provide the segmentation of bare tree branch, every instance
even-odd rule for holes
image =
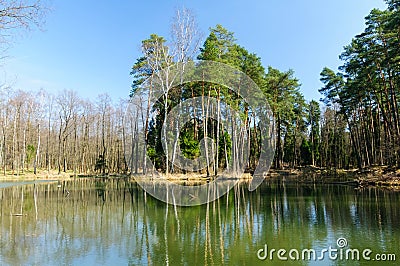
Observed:
[[[0,0],[0,49],[3,53],[10,46],[12,42],[12,38],[16,36],[25,32],[28,32],[36,28],[42,29],[41,28],[44,24],[45,16],[49,10],[49,9],[43,0]]]
[[[172,44],[173,48],[172,54],[176,59],[177,62],[186,62],[192,60],[199,49],[202,35],[198,28],[196,21],[196,17],[191,10],[186,8],[184,8],[175,10],[175,15],[172,22],[171,29]]]

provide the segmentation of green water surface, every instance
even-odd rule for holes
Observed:
[[[0,265],[397,265],[400,258],[400,193],[373,188],[357,189],[351,186],[335,185],[315,185],[287,183],[278,178],[264,182],[255,192],[248,192],[248,183],[241,183],[218,200],[205,205],[190,207],[176,207],[166,204],[147,195],[136,183],[121,179],[107,180],[82,180],[10,186],[0,188]],[[369,261],[360,256],[359,260],[345,257],[347,249],[370,250]],[[276,252],[262,260],[256,254],[264,255],[266,245],[268,256],[271,249],[286,249],[287,262],[279,259]],[[378,254],[395,254],[397,261],[377,261],[374,256]],[[331,259],[326,252],[320,261],[321,251],[328,248],[337,249],[337,259]],[[304,249],[316,251],[317,259],[312,257],[301,260],[301,253]],[[300,260],[289,258],[288,252],[294,248],[300,252]],[[339,238],[348,243],[340,249],[337,242]]]

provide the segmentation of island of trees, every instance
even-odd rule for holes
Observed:
[[[178,10],[172,24],[172,35],[169,41],[161,36],[152,33],[141,45],[142,54],[133,64],[131,74],[133,79],[131,97],[141,92],[143,96],[142,101],[133,103],[126,99],[114,104],[108,95],[100,95],[94,100],[81,99],[72,89],[53,94],[44,90],[37,92],[20,90],[3,85],[0,94],[0,168],[3,174],[17,174],[38,169],[79,174],[108,173],[142,173],[147,171],[146,155],[157,170],[169,173],[181,173],[169,159],[179,150],[188,158],[193,159],[200,155],[200,140],[206,137],[214,140],[213,161],[202,171],[208,175],[216,175],[238,156],[240,145],[248,145],[250,154],[245,166],[247,171],[253,172],[259,162],[261,129],[245,104],[241,103],[241,97],[222,85],[199,81],[167,88],[158,102],[150,107],[146,100],[151,94],[153,84],[149,84],[148,78],[177,63],[187,64],[195,60],[208,60],[226,64],[239,70],[251,78],[263,92],[262,101],[267,101],[275,119],[276,145],[272,168],[280,169],[311,165],[319,168],[336,169],[361,169],[373,166],[388,166],[392,169],[400,169],[400,123],[399,119],[400,71],[400,0],[387,0],[387,10],[373,9],[365,20],[365,30],[353,38],[340,55],[343,65],[337,70],[325,68],[320,72],[322,87],[318,89],[322,95],[321,103],[314,100],[307,102],[300,90],[300,83],[293,70],[279,70],[272,66],[264,67],[258,56],[236,42],[234,33],[220,25],[211,28],[205,41],[199,37],[194,18],[189,10]],[[166,120],[166,114],[181,102],[199,96],[209,96],[215,98],[218,104],[215,110],[203,103],[203,109],[193,110],[195,118],[180,128],[179,132],[163,132],[176,137],[176,145],[170,149],[163,147],[162,125]],[[227,103],[239,112],[244,129],[248,137],[245,144],[241,143],[239,134],[232,134],[224,125],[225,110],[219,103]],[[218,119],[211,119],[207,112],[215,112]],[[131,112],[125,112],[132,104],[137,107]],[[142,129],[144,142],[137,136]]]

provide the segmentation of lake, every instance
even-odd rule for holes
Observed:
[[[121,179],[104,180],[100,179],[85,179],[73,181],[22,184],[0,188],[0,265],[396,265],[393,254],[400,260],[400,193],[386,190],[372,188],[356,189],[350,186],[319,184],[300,184],[292,182],[285,182],[280,178],[266,180],[256,191],[248,192],[248,183],[242,182],[218,200],[204,205],[192,207],[176,207],[164,203],[146,194],[136,183]],[[383,262],[377,259],[388,260]]]

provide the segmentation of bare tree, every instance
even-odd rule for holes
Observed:
[[[186,63],[193,60],[195,55],[199,49],[201,39],[201,35],[199,31],[197,26],[196,19],[192,11],[186,8],[181,9],[176,9],[175,14],[171,27],[171,33],[173,52],[177,63],[180,68],[178,72],[180,75],[179,79],[179,84],[183,84],[183,74],[185,70]],[[173,167],[175,161],[179,137],[180,124],[177,121],[175,124],[174,141],[173,145],[172,158],[171,162]]]
[[[45,160],[46,166],[48,173],[50,172],[51,168],[51,159],[50,144],[52,136],[52,129],[53,115],[52,117],[54,106],[54,99],[55,101],[54,95],[51,94],[45,91],[42,91],[41,96],[42,100],[44,97],[43,106],[47,122],[47,130],[46,147]]]
[[[0,148],[1,146],[1,152],[0,150],[1,155],[0,157],[2,162],[3,172],[4,175],[6,175],[6,171],[8,164],[7,165],[8,149],[9,144],[8,146],[7,144],[8,136],[7,132],[9,128],[10,122],[11,110],[10,105],[11,93],[11,89],[9,88],[4,88],[4,90],[0,91],[1,95],[0,100],[0,105],[1,109],[0,113],[1,125],[2,135]]]
[[[21,30],[25,31],[29,31],[35,28],[41,28],[44,23],[45,16],[49,9],[43,0],[0,0],[0,46],[3,52],[8,48],[11,42],[12,37],[22,32]]]
[[[91,167],[90,166],[92,163],[90,156],[90,142],[91,126],[94,122],[94,116],[93,105],[91,102],[87,101],[83,101],[82,104],[82,117],[81,134],[82,142],[81,140],[80,162],[81,164],[80,169],[83,173],[84,172],[90,171]]]
[[[161,93],[164,112],[163,123],[165,125],[167,121],[169,105],[168,100],[170,91],[174,85],[182,81],[184,69],[187,63],[192,60],[200,44],[200,40],[194,16],[190,10],[186,9],[177,10],[171,26],[171,43],[167,44],[165,38],[152,34],[149,39],[142,42],[142,51],[146,66],[153,75],[151,86],[156,87]],[[165,155],[165,173],[169,174],[169,160],[172,148],[172,165],[175,158],[179,134],[179,126],[178,122],[174,131],[174,143],[172,147],[168,147],[166,127],[163,126],[162,139]]]
[[[173,19],[171,27],[172,51],[176,62],[188,62],[194,58],[199,49],[202,35],[199,30],[196,22],[196,18],[192,10],[185,8],[175,10],[175,15]]]
[[[107,138],[107,134],[110,138],[110,134],[106,132],[111,130],[110,123],[111,125],[111,117],[112,109],[110,105],[111,101],[109,94],[102,94],[98,96],[97,105],[97,110],[99,114],[99,126],[101,129],[101,148],[99,151],[99,163],[98,167],[100,167],[99,170],[101,170],[102,174],[105,174],[105,171],[108,167],[108,158],[111,153],[107,148]]]
[[[111,173],[127,172],[127,166],[124,154],[123,114],[125,113],[126,103],[120,104],[117,108],[113,108],[112,100],[106,95],[100,95],[97,101],[82,100],[75,91],[64,90],[55,96],[43,90],[36,93],[25,91],[2,88],[0,92],[0,168],[4,175],[11,174],[20,174],[24,169],[33,168],[35,174],[40,174],[42,169],[51,175],[51,170],[62,172],[72,171],[76,175],[81,173],[92,174],[99,156],[104,154],[108,163],[107,168]],[[137,158],[142,158],[142,148],[143,142],[139,143],[136,137],[135,145],[141,148],[134,151]],[[132,120],[135,124],[134,133],[137,134],[140,121],[135,112]],[[133,164],[137,169],[140,165],[141,161],[139,160]]]
[[[59,95],[56,101],[59,106],[59,115],[60,123],[58,139],[59,143],[58,144],[58,164],[59,174],[61,171],[61,167],[63,167],[63,171],[66,172],[67,166],[67,149],[66,151],[67,141],[68,137],[72,134],[73,126],[74,119],[80,108],[79,99],[75,91],[69,90],[63,90]]]

